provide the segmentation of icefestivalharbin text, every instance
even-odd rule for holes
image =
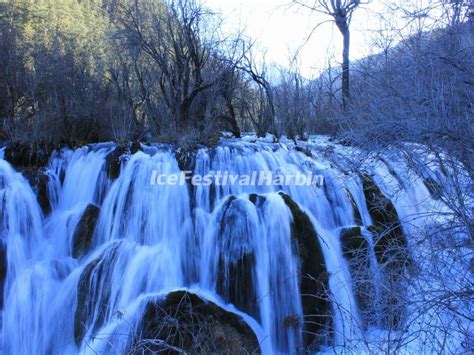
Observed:
[[[153,170],[150,177],[150,185],[156,185],[160,186],[167,185],[185,185],[188,181],[194,186],[209,186],[213,184],[220,186],[230,185],[247,186],[312,186],[321,187],[324,183],[324,176],[318,175],[311,173],[294,172],[272,171],[254,171],[250,174],[237,174],[226,171],[211,171],[206,175],[195,174],[191,171],[185,171],[170,173],[164,173],[157,170]]]

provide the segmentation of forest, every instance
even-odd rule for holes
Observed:
[[[375,144],[404,140],[427,142],[442,136],[455,146],[457,141],[469,145],[471,133],[472,97],[472,9],[467,1],[441,1],[425,9],[403,8],[414,30],[400,36],[396,31],[381,31],[375,43],[379,52],[352,64],[350,85],[342,90],[340,75],[349,70],[331,67],[313,78],[303,78],[297,68],[272,68],[258,57],[259,46],[244,33],[228,34],[221,30],[224,19],[195,0],[170,1],[85,1],[65,0],[57,3],[49,1],[3,1],[1,14],[0,115],[2,122],[2,137],[7,140],[32,144],[69,144],[74,146],[99,141],[161,141],[190,145],[215,141],[219,132],[228,131],[238,138],[242,132],[254,131],[260,136],[270,133],[276,136],[303,137],[316,133],[342,134],[362,144],[357,135]],[[428,27],[422,19],[429,16],[437,16]],[[357,17],[357,7],[348,9]]]
[[[243,28],[229,31],[228,18],[202,0],[0,0],[0,354],[255,354],[433,354],[474,353],[474,6],[471,0],[289,0],[283,8],[315,21],[301,50],[312,36],[317,40],[319,26],[330,23],[335,31],[336,55],[311,74],[301,66],[300,50],[289,52],[289,65],[278,64],[266,55],[266,49]],[[216,183],[216,176],[248,177],[258,173],[318,177],[318,185]],[[354,20],[369,10],[374,24],[368,54],[354,60]],[[156,183],[170,176],[190,176],[183,184]],[[195,184],[208,176],[209,185]]]

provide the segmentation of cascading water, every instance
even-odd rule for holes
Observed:
[[[360,174],[369,172],[378,191],[391,199],[401,220],[409,218],[424,200],[433,202],[426,188],[404,174],[404,166],[387,167],[383,162],[364,167],[360,172],[349,172],[350,167],[340,156],[348,152],[341,147],[339,152],[316,149],[317,145],[328,147],[328,142],[315,141],[300,152],[290,144],[273,144],[228,140],[213,148],[201,148],[183,165],[169,146],[144,147],[133,155],[125,153],[116,163],[122,168],[116,180],[108,171],[115,146],[107,144],[54,152],[44,173],[48,178],[47,189],[51,211],[44,215],[29,182],[4,160],[0,160],[0,225],[2,248],[1,285],[3,289],[2,329],[2,351],[7,354],[119,353],[129,351],[134,338],[130,334],[143,333],[143,316],[150,304],[177,290],[189,290],[222,309],[243,319],[257,336],[262,353],[287,352],[298,353],[309,347],[315,350],[347,345],[363,338],[367,326],[382,326],[382,322],[368,324],[354,278],[354,271],[342,230],[358,227],[357,239],[367,250],[370,283],[374,289],[372,312],[380,319],[380,285],[383,274],[379,267],[380,259],[370,228],[375,223]],[[277,184],[156,184],[153,178],[160,175],[178,174],[184,169],[201,176],[217,171],[241,176],[260,171],[313,174],[325,177],[323,186],[300,186]],[[307,290],[318,292],[324,300],[304,294]],[[318,313],[318,324],[311,324],[311,313]],[[397,180],[390,172],[397,171]]]

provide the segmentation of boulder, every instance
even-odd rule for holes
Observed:
[[[43,147],[35,149],[28,145],[19,143],[12,143],[6,147],[4,154],[4,159],[17,169],[28,167],[39,167],[46,166],[49,160],[49,153],[50,149]]]
[[[304,154],[307,156],[312,158],[313,156],[313,155],[310,149],[306,147],[298,146],[296,145],[294,148],[295,150]]]
[[[91,296],[91,285],[93,272],[97,269],[102,259],[96,259],[87,265],[80,277],[77,289],[77,306],[74,319],[74,336],[76,344],[79,345],[83,339],[86,333],[88,325],[93,315],[95,304],[94,300]]]
[[[120,174],[121,168],[121,162],[120,157],[124,154],[128,152],[129,152],[128,147],[125,145],[120,145],[115,148],[111,153],[109,153],[106,159],[106,166],[108,177],[112,180],[114,180],[118,178]]]
[[[175,152],[175,157],[178,164],[179,169],[184,172],[185,171],[194,171],[195,167],[196,159],[196,149],[192,148],[187,149],[179,147]]]
[[[434,179],[430,177],[426,177],[423,181],[424,184],[430,193],[433,199],[440,200],[443,194],[443,189],[441,185]]]
[[[111,279],[111,274],[117,253],[117,250],[121,243],[118,242],[113,244],[108,248],[97,258],[91,261],[84,269],[79,279],[76,296],[77,304],[74,316],[74,336],[77,346],[82,342],[87,331],[91,327],[92,334],[103,325],[109,306]]]
[[[340,238],[343,255],[348,262],[352,281],[352,286],[359,308],[360,313],[366,325],[376,325],[376,318],[374,323],[374,317],[378,316],[375,310],[376,308],[375,304],[377,301],[374,280],[374,276],[372,273],[370,257],[369,245],[365,237],[362,235],[360,226],[345,227],[341,229]]]
[[[260,207],[265,203],[266,199],[266,197],[255,193],[253,193],[249,195],[249,199],[255,206]]]
[[[39,204],[42,209],[44,214],[49,214],[51,211],[51,204],[49,198],[48,186],[49,182],[49,177],[46,173],[43,168],[25,168],[22,172],[29,182],[29,183],[36,195]]]
[[[248,324],[239,315],[226,311],[214,303],[206,300],[198,295],[187,291],[176,291],[169,294],[162,300],[149,302],[146,306],[135,338],[130,346],[129,353],[157,353],[164,352],[169,353],[184,352],[194,354],[224,353],[222,354],[260,353],[259,343],[255,334]]]
[[[348,259],[352,259],[356,258],[358,254],[368,255],[368,244],[364,236],[362,235],[360,226],[353,226],[351,227],[346,227],[341,229],[340,235],[340,239],[343,252],[344,256]]]
[[[389,262],[399,269],[401,269],[407,260],[407,244],[401,226],[398,215],[394,206],[390,200],[385,196],[372,180],[369,175],[365,174],[362,177],[364,194],[366,199],[367,206],[373,222],[369,229],[375,235],[375,253],[379,264],[383,264]]]
[[[391,329],[396,329],[402,325],[404,316],[405,308],[402,302],[404,290],[402,283],[403,274],[406,267],[411,264],[411,258],[407,246],[407,242],[402,230],[398,215],[393,204],[382,192],[373,181],[369,175],[363,173],[362,178],[364,193],[368,209],[374,225],[367,227],[374,237],[374,251],[379,267],[382,271],[384,280],[384,284],[381,293],[383,308],[381,312],[384,317],[382,321],[384,327]]]
[[[79,258],[85,254],[89,250],[92,240],[93,235],[97,221],[100,212],[100,208],[92,204],[88,204],[84,211],[82,216],[77,226],[73,236],[73,240],[72,255],[75,258]]]
[[[228,302],[233,304],[239,309],[257,319],[259,318],[255,286],[255,267],[256,263],[254,250],[252,248],[251,231],[246,227],[248,226],[246,205],[247,201],[230,196],[223,207],[221,214],[219,234],[217,241],[220,254],[219,259],[217,281],[217,292]]]
[[[45,214],[49,214],[51,211],[51,205],[49,197],[48,187],[49,181],[49,176],[42,171],[41,171],[39,175],[38,176],[36,188],[36,193],[39,205],[40,205],[42,209]]]
[[[142,151],[141,145],[139,141],[133,141],[130,146],[130,153],[133,154],[137,153],[138,151]]]
[[[296,254],[299,255],[301,264],[300,269],[300,279],[304,319],[305,337],[305,342],[308,347],[316,348],[323,343],[332,327],[331,306],[329,299],[329,276],[326,269],[325,262],[318,236],[313,226],[309,217],[301,210],[297,204],[291,197],[281,191],[280,194],[293,215],[292,231],[292,237]]]
[[[7,253],[6,246],[4,242],[0,240],[0,310],[4,309],[3,308],[4,298],[3,300],[4,292],[4,285],[7,273],[7,265],[8,267],[7,258]]]
[[[351,203],[353,210],[353,216],[356,224],[361,225],[362,223],[362,218],[360,212],[352,194],[347,190],[346,189],[346,193]]]

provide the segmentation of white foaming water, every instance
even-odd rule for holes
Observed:
[[[292,145],[227,141],[213,149],[201,149],[196,152],[194,173],[204,175],[213,170],[243,175],[259,171],[314,173],[324,176],[325,186],[245,186],[237,184],[220,186],[151,185],[152,173],[172,174],[181,171],[170,147],[148,148],[124,159],[119,178],[112,182],[107,175],[107,158],[114,146],[101,145],[57,152],[52,157],[45,173],[49,178],[48,192],[52,210],[45,218],[27,181],[5,161],[0,159],[0,232],[6,253],[7,267],[2,314],[2,350],[8,354],[46,354],[124,352],[129,342],[130,325],[137,325],[148,301],[161,297],[172,290],[189,289],[226,310],[241,315],[258,336],[263,353],[288,352],[299,353],[304,347],[304,322],[287,323],[289,319],[304,320],[300,280],[301,261],[295,252],[292,227],[293,215],[278,192],[285,192],[308,217],[317,234],[329,280],[333,328],[322,345],[347,345],[363,338],[364,326],[354,294],[349,264],[342,251],[340,236],[341,228],[357,224],[352,202],[356,205],[364,228],[372,224],[360,179],[342,168],[346,163],[335,154],[326,154],[308,144],[309,154],[294,150]],[[402,221],[413,221],[412,217],[430,209],[433,201],[421,180],[405,174],[405,167],[398,163],[393,167],[404,188],[382,162],[363,167],[374,175],[374,180],[384,194],[391,198]],[[71,254],[74,233],[84,211],[90,203],[101,208],[89,251],[75,260]],[[362,228],[370,249],[371,271],[377,285],[378,269],[370,233]],[[80,340],[75,339],[76,313],[84,310],[81,326],[85,328]],[[236,278],[243,289],[235,291]]]

